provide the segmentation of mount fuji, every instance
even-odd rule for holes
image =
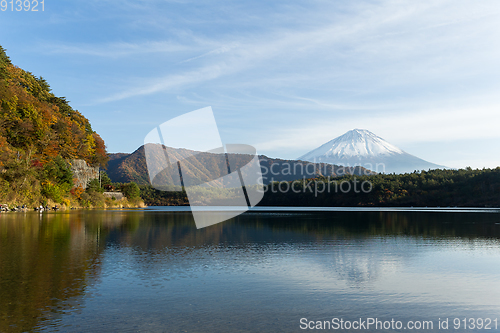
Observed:
[[[428,162],[408,153],[393,145],[368,130],[354,129],[330,141],[298,158],[300,160],[314,162],[319,162],[347,166],[361,166],[379,173],[410,173],[416,170],[439,169],[447,168],[447,167]]]

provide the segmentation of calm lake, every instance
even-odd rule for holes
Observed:
[[[370,318],[383,322],[400,321],[403,327],[382,327],[379,332],[401,332],[407,324],[420,325],[425,321],[434,324],[421,332],[470,332],[473,324],[488,332],[500,332],[500,213],[492,211],[368,211],[353,209],[349,211],[251,211],[225,222],[197,230],[191,212],[180,209],[156,208],[155,209],[120,211],[101,210],[36,213],[5,213],[0,215],[0,332],[276,332],[303,332],[305,328],[318,328],[335,319],[355,326]],[[438,330],[448,320],[449,330]]]

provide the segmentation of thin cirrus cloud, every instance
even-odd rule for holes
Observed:
[[[50,54],[75,55],[89,56],[109,58],[113,58],[128,57],[147,54],[158,53],[169,53],[187,51],[192,51],[193,47],[173,42],[165,41],[161,42],[129,43],[112,43],[103,45],[85,44],[72,45],[67,43],[60,44],[50,43],[44,45],[45,53]]]
[[[495,123],[499,121],[496,110],[500,103],[497,97],[500,86],[500,54],[499,3],[495,1],[435,0],[409,1],[394,0],[358,1],[221,1],[143,1],[92,0],[61,3],[59,12],[52,5],[53,14],[67,20],[46,23],[52,30],[40,34],[37,49],[55,63],[50,78],[60,93],[80,102],[95,124],[116,121],[106,111],[119,109],[124,120],[135,115],[139,106],[143,117],[151,118],[160,113],[166,118],[181,111],[211,105],[222,124],[231,124],[221,131],[233,136],[228,141],[253,143],[264,153],[279,156],[286,151],[293,158],[353,128],[366,128],[396,144],[496,137]],[[117,131],[105,138],[111,151],[130,151],[136,148],[130,139],[136,134],[135,143],[142,140],[140,130],[133,131],[132,124],[125,137]],[[23,36],[14,36],[21,29],[35,35],[38,29],[13,22],[0,23],[0,27],[18,24],[20,29],[12,29],[13,40],[23,40]],[[308,140],[297,137],[299,130]]]
[[[237,46],[233,43],[226,46],[222,46],[215,50],[192,58],[187,59],[181,62],[187,62],[206,57],[223,54],[228,54],[222,59],[218,59],[205,65],[195,69],[186,71],[176,74],[168,75],[162,78],[154,78],[145,80],[138,86],[134,86],[126,90],[98,100],[98,102],[107,102],[116,101],[136,96],[146,95],[161,92],[167,92],[171,89],[177,89],[189,85],[203,83],[207,81],[234,74],[253,67],[260,62],[278,53],[280,46],[287,43],[287,41],[279,41],[269,44],[258,44]]]
[[[213,66],[208,66],[203,68],[178,75],[173,75],[158,79],[153,80],[154,82],[143,85],[97,100],[97,103],[105,103],[117,101],[137,96],[148,95],[163,91],[165,91],[194,83],[198,83],[220,77],[223,72],[227,73],[228,69],[224,70],[221,66],[215,65]]]
[[[190,63],[191,68],[184,66],[163,77],[146,77],[142,80],[133,80],[134,85],[100,98],[97,102],[111,102],[132,97],[182,89],[187,86],[191,88],[222,77],[226,78],[232,74],[257,70],[264,74],[256,79],[239,82],[229,78],[229,85],[262,86],[262,80],[280,81],[280,77],[295,72],[302,72],[302,80],[298,82],[288,81],[288,85],[326,82],[333,89],[352,89],[349,85],[357,84],[359,90],[370,90],[375,81],[378,89],[395,85],[413,85],[433,77],[441,79],[446,75],[451,81],[458,68],[474,63],[485,44],[490,38],[480,38],[487,33],[492,34],[491,23],[496,14],[487,8],[470,12],[455,10],[448,12],[449,1],[425,2],[405,6],[383,1],[376,5],[352,6],[349,14],[340,15],[333,13],[334,22],[322,19],[311,28],[282,28],[271,20],[267,30],[258,34],[244,33],[225,36],[220,39],[205,36],[191,32],[189,38],[176,41],[153,42],[68,45],[64,44],[49,48],[51,53],[88,55],[98,57],[140,59],[146,62],[149,55],[167,53],[182,53],[184,59],[176,61],[180,65]],[[311,24],[318,14],[313,11],[304,13],[304,20]],[[346,81],[344,88],[331,80]],[[451,56],[455,52],[462,52],[462,56]],[[497,54],[490,54],[492,60]],[[133,73],[136,78],[141,73]],[[488,57],[480,53],[481,58]],[[275,68],[282,69],[278,73]]]
[[[499,52],[484,54],[481,50],[491,38],[482,38],[487,31],[491,36],[491,19],[496,16],[491,13],[481,13],[465,17],[463,12],[455,13],[458,17],[442,22],[434,12],[427,20],[419,17],[421,12],[430,10],[429,6],[420,6],[411,10],[400,9],[389,12],[382,6],[376,13],[362,12],[350,17],[345,17],[337,23],[330,24],[306,31],[285,30],[256,36],[230,36],[231,40],[219,42],[218,47],[180,61],[179,65],[190,62],[194,68],[187,68],[180,72],[159,78],[149,78],[152,82],[149,87],[132,87],[99,100],[106,102],[147,94],[166,92],[189,85],[203,84],[207,81],[229,76],[236,73],[257,70],[266,74],[256,79],[241,83],[247,85],[261,86],[261,81],[270,77],[276,80],[290,72],[300,72],[311,75],[303,75],[303,83],[329,81],[333,89],[341,84],[330,81],[336,78],[351,83],[360,83],[360,89],[376,82],[378,89],[395,85],[416,85],[434,78],[443,81],[453,81],[454,76],[467,74],[467,66],[476,65],[472,74],[477,74],[477,70],[486,71],[486,65],[477,65],[478,57],[491,63]],[[143,45],[141,53],[154,52],[163,48]],[[132,53],[140,48],[126,48],[122,53]],[[176,45],[177,49],[187,50],[189,46]],[[205,45],[215,45],[216,41],[206,40]],[[108,50],[104,54],[120,53],[120,47],[118,51]],[[470,25],[477,25],[471,33]],[[213,68],[224,68],[215,72]]]
[[[287,118],[286,129],[251,129],[252,135],[245,138],[261,151],[292,158],[312,149],[352,128],[367,128],[397,144],[411,143],[424,145],[429,142],[498,137],[495,127],[500,121],[496,114],[499,104],[493,93],[498,88],[498,83],[490,80],[497,72],[495,65],[500,52],[491,39],[499,36],[496,27],[497,12],[487,7],[472,10],[462,9],[449,10],[450,1],[426,2],[407,7],[390,4],[367,8],[361,7],[349,15],[337,16],[336,22],[327,22],[305,29],[271,29],[264,33],[226,36],[214,50],[195,55],[180,63],[190,63],[192,67],[113,94],[99,101],[110,102],[145,95],[161,93],[188,94],[197,90],[198,100],[211,106],[216,101],[219,106],[235,107],[243,113],[251,109],[255,116]],[[223,100],[210,95],[214,91],[227,98]],[[212,46],[218,41],[208,39],[203,43]],[[308,112],[314,113],[315,117],[303,117]],[[212,87],[212,91],[204,91],[208,83]],[[453,166],[451,161],[435,161]],[[456,105],[462,98],[465,105]],[[289,118],[297,120],[296,126]]]

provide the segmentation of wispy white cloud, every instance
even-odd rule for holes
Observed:
[[[52,73],[61,72],[60,88],[71,78],[71,87],[96,113],[95,120],[105,116],[109,108],[121,108],[123,116],[136,113],[138,105],[145,117],[155,112],[164,112],[163,102],[176,110],[213,105],[215,112],[221,110],[221,123],[232,126],[221,130],[229,135],[258,146],[260,150],[289,152],[297,156],[355,127],[364,127],[397,144],[452,140],[465,138],[496,137],[494,126],[499,121],[496,110],[500,103],[497,97],[500,86],[500,55],[499,2],[488,0],[473,3],[465,0],[426,0],[326,1],[320,0],[287,2],[251,1],[226,2],[217,0],[189,2],[181,1],[84,0],[64,4],[54,15],[68,20],[51,23],[57,30],[37,36],[36,53],[55,60]],[[0,23],[0,29],[17,23]],[[127,141],[116,138],[116,145]]]
[[[179,64],[190,62],[194,60],[200,59],[206,57],[226,53],[237,47],[238,43],[233,43],[228,45],[224,45],[214,50],[212,50],[203,54],[195,56],[179,62]]]
[[[100,103],[105,103],[130,98],[135,96],[139,96],[153,94],[158,92],[180,87],[181,86],[185,86],[196,82],[198,83],[219,77],[223,72],[227,72],[227,69],[223,69],[223,66],[215,65],[184,73],[181,75],[173,75],[158,79],[152,80],[146,85],[137,86],[130,89],[110,96],[97,101]]]
[[[331,89],[343,87],[347,89],[356,84],[362,89],[373,87],[377,90],[388,89],[394,85],[409,86],[427,83],[432,79],[443,81],[453,80],[454,75],[464,75],[463,67],[475,65],[478,57],[492,61],[499,52],[500,48],[494,48],[494,54],[486,55],[466,45],[480,46],[485,44],[484,34],[498,35],[498,31],[490,32],[491,20],[495,19],[494,14],[486,8],[471,17],[467,11],[456,11],[443,23],[443,14],[449,7],[450,1],[434,2],[421,2],[417,5],[407,6],[397,2],[381,2],[378,6],[368,5],[352,15],[340,16],[337,22],[327,22],[323,25],[306,30],[276,29],[254,35],[247,34],[231,36],[219,41],[205,39],[205,43],[219,46],[200,55],[195,55],[180,63],[191,62],[194,68],[152,80],[150,87],[129,89],[140,93],[133,94],[122,92],[101,100],[103,101],[168,91],[186,84],[203,84],[207,81],[225,77],[225,85],[237,85],[259,87],[267,77],[277,80],[294,72],[303,74],[301,82],[288,82],[285,88],[298,84],[312,84],[321,89],[321,84],[328,83]],[[240,76],[227,78],[236,73],[241,73],[246,77],[243,81]],[[253,70],[262,74],[250,79]],[[225,68],[215,75],[212,68]],[[480,64],[475,70],[486,71]],[[157,81],[171,83],[158,85]],[[196,75],[208,72],[212,75]],[[474,34],[469,30],[474,25]],[[153,49],[164,50],[162,46]],[[275,87],[265,86],[269,90]],[[110,54],[115,50],[104,52]]]
[[[133,43],[128,43],[124,42],[116,43],[110,43],[99,45],[93,44],[86,44],[50,43],[46,43],[43,47],[45,53],[49,54],[72,55],[81,55],[99,57],[114,58],[136,56],[143,56],[147,54],[158,53],[169,53],[190,51],[191,53],[196,48],[191,45],[185,45],[175,42],[165,41],[157,42],[151,41],[153,42]]]

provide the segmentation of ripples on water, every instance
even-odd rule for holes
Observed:
[[[189,212],[168,212],[159,210],[141,211],[86,211],[39,214],[0,214],[0,332],[42,331],[101,332],[114,331],[126,332],[147,331],[170,332],[299,332],[299,319],[328,320],[337,317],[347,320],[370,317],[386,320],[434,320],[447,317],[500,317],[499,213],[463,212],[249,212],[229,221],[197,230]]]

